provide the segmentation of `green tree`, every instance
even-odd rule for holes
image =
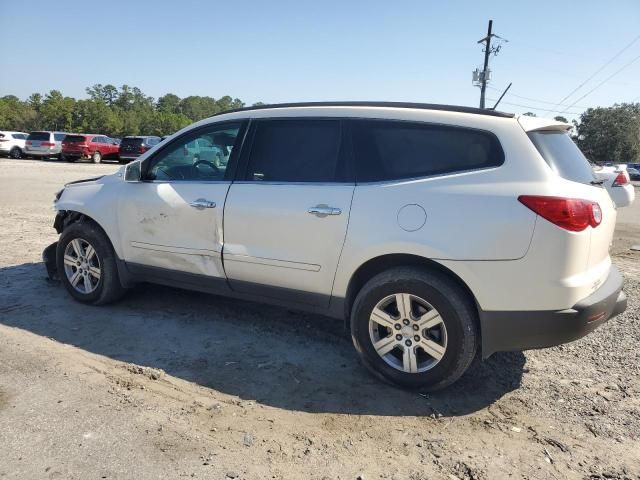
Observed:
[[[560,122],[569,123],[568,119],[566,117],[559,115],[560,116],[555,116],[554,119],[555,120]]]
[[[168,113],[179,113],[180,109],[179,110],[180,102],[180,98],[174,94],[168,93],[158,99],[156,107],[158,111]]]
[[[624,103],[605,108],[590,108],[581,115],[576,134],[577,144],[589,159],[596,162],[627,162],[640,160],[640,103]]]

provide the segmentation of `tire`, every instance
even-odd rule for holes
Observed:
[[[60,279],[69,293],[77,300],[83,303],[98,305],[114,302],[122,296],[126,291],[122,286],[119,279],[116,262],[116,256],[112,246],[106,234],[94,223],[90,221],[79,221],[68,226],[61,234],[56,251],[56,261]],[[95,253],[91,254],[87,246],[91,246]],[[74,275],[80,270],[79,279]],[[89,255],[83,257],[88,251]],[[86,263],[81,259],[86,258]],[[73,258],[76,262],[70,262]],[[96,279],[96,267],[98,275]]]
[[[100,152],[98,151],[97,151],[93,153],[92,158],[93,163],[99,164],[102,160],[102,156]]]
[[[351,334],[354,345],[366,367],[376,376],[399,387],[427,391],[439,390],[451,384],[461,377],[475,358],[478,342],[477,311],[473,301],[465,291],[447,276],[439,272],[413,267],[397,267],[378,274],[369,280],[356,296],[351,313]],[[409,304],[411,314],[402,316],[398,301]],[[380,315],[372,316],[375,307]],[[380,355],[374,344],[374,340],[380,351]]]
[[[22,158],[22,150],[18,147],[14,147],[10,150],[9,155],[9,157],[13,159],[18,159]]]

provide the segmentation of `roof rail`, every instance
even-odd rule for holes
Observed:
[[[420,103],[404,102],[366,101],[327,101],[325,102],[309,102],[266,104],[229,110],[215,114],[214,116],[231,113],[256,110],[301,107],[378,107],[397,108],[418,109],[456,112],[508,118],[513,118],[515,114],[487,109],[482,109],[473,107],[450,105]]]

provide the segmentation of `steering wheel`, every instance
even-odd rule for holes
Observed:
[[[194,162],[193,167],[196,168],[201,164],[204,164],[212,168],[215,174],[219,174],[220,172],[219,168],[213,163],[209,161],[200,159],[198,159],[198,160]]]

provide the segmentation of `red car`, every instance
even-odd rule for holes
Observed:
[[[95,163],[99,163],[104,159],[118,159],[120,147],[116,141],[104,135],[88,134],[75,134],[71,135],[66,135],[62,142],[62,158],[67,161],[74,162],[82,158],[91,159]]]

